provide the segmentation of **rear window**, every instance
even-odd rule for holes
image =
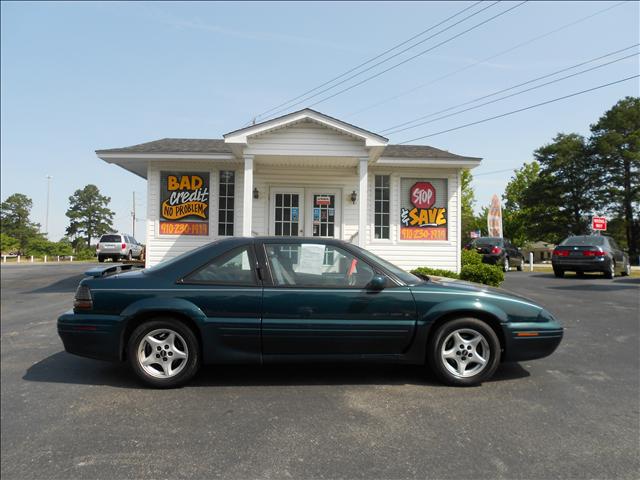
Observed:
[[[503,239],[498,237],[480,237],[482,238],[475,239],[472,243],[476,246],[483,246],[502,245],[503,243]]]
[[[116,242],[116,243],[121,241],[121,236],[119,235],[103,235],[100,240],[100,243],[111,243]]]
[[[569,237],[562,241],[560,245],[565,246],[565,245],[576,246],[605,246],[605,237],[599,236],[573,236]]]

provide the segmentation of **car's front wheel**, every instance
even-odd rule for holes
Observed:
[[[622,273],[622,276],[630,276],[631,272],[631,267],[630,262],[631,261],[627,260],[625,267]]]
[[[461,318],[446,322],[437,329],[431,337],[428,347],[428,362],[435,374],[443,383],[454,386],[470,386],[477,385],[492,377],[499,364],[501,351],[500,342],[494,330],[487,324],[479,319],[471,318]]]
[[[128,341],[128,360],[135,374],[146,384],[158,388],[170,388],[182,385],[189,381],[196,373],[200,364],[200,356],[198,340],[192,330],[181,322],[170,319],[156,319],[142,324],[134,330]]]
[[[523,271],[524,269],[524,258],[521,258],[517,267],[517,271]]]

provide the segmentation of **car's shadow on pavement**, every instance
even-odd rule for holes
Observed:
[[[78,275],[75,275],[62,279],[44,287],[43,287],[23,293],[59,293],[74,292],[77,288],[80,281],[85,277],[82,273]]]
[[[420,385],[438,387],[444,387],[430,372],[425,372],[425,367],[402,365],[340,365],[296,364],[290,365],[248,366],[204,366],[189,384],[190,387],[225,386],[363,385]],[[126,365],[99,361],[77,357],[64,352],[58,352],[29,367],[23,377],[24,381],[89,385],[100,385],[121,388],[140,388],[140,384]],[[531,374],[518,363],[506,363],[500,365],[490,382],[504,381],[527,377]]]

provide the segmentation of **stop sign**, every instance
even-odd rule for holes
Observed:
[[[593,217],[592,220],[592,229],[598,231],[606,231],[607,227],[607,221],[605,217]]]
[[[415,207],[423,209],[428,209],[435,203],[436,195],[435,189],[431,183],[427,182],[417,182],[410,188],[410,201]]]

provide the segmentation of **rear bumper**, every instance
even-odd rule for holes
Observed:
[[[84,357],[110,361],[121,361],[121,343],[122,317],[118,316],[83,314],[76,314],[72,311],[68,311],[58,318],[57,326],[59,335],[67,352]]]
[[[500,264],[504,261],[504,257],[502,254],[498,255],[486,254],[482,254],[482,262],[484,263],[493,265]]]
[[[569,258],[556,258],[552,259],[552,267],[557,270],[569,271],[592,272],[604,272],[609,271],[611,263],[611,259],[607,257],[581,258],[580,259],[568,257]]]

